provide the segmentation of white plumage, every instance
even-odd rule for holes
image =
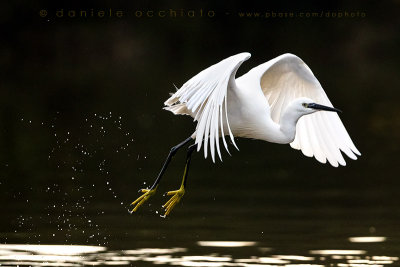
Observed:
[[[242,63],[250,57],[250,53],[241,53],[230,57],[202,71],[187,82],[165,102],[166,108],[175,114],[184,114],[192,116],[197,123],[196,130],[192,135],[199,151],[203,146],[205,158],[210,153],[214,162],[216,151],[221,160],[219,139],[221,136],[225,149],[229,152],[225,136],[226,134],[237,149],[234,136],[264,140],[275,143],[290,143],[292,148],[299,149],[308,157],[314,156],[318,161],[324,163],[328,162],[333,166],[346,165],[341,151],[352,159],[356,159],[360,153],[355,146],[336,112],[316,111],[321,110],[335,111],[331,103],[320,84],[308,66],[298,57],[292,54],[284,54],[254,68],[244,75],[235,79],[236,72]],[[325,106],[315,105],[317,103]]]

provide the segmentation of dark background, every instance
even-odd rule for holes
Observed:
[[[1,242],[99,244],[136,247],[165,240],[180,245],[193,240],[269,240],[282,241],[282,235],[308,239],[313,233],[322,237],[378,234],[393,237],[397,235],[400,208],[399,189],[400,83],[398,50],[400,43],[399,1],[334,2],[329,4],[286,2],[266,2],[262,5],[250,2],[230,2],[189,4],[184,1],[113,3],[98,1],[86,4],[17,2],[1,4],[0,82],[0,186]],[[236,140],[241,152],[231,147],[232,157],[224,152],[222,162],[214,164],[199,153],[194,155],[187,194],[167,219],[160,218],[162,193],[179,186],[184,164],[184,152],[179,153],[167,173],[158,194],[133,215],[127,213],[128,204],[139,196],[137,190],[152,182],[170,148],[190,135],[196,127],[191,118],[176,116],[162,110],[163,103],[175,89],[203,69],[231,55],[246,51],[252,53],[252,58],[241,67],[238,74],[243,74],[253,67],[286,52],[297,54],[308,64],[321,83],[334,105],[344,111],[341,118],[362,156],[357,161],[347,160],[347,167],[334,168],[306,157],[288,146],[243,139]],[[261,12],[270,12],[360,12],[366,15],[353,18],[240,18],[237,12]],[[194,18],[183,16],[160,18],[134,17],[134,10],[170,10],[196,11]],[[96,11],[112,9],[125,11],[123,18],[109,17],[71,18],[66,15],[68,10],[92,10]],[[214,17],[199,17],[199,9],[216,12]],[[329,244],[330,239],[321,238],[318,244]],[[56,11],[62,9],[65,17],[56,17]],[[47,10],[47,16],[40,17],[39,10]]]

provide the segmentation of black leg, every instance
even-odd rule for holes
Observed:
[[[183,181],[183,186],[186,187],[187,178],[189,170],[189,168],[191,160],[192,153],[194,152],[197,146],[196,144],[192,144],[194,145],[190,145],[187,152],[186,162],[184,174]]]
[[[172,210],[175,206],[178,203],[185,193],[186,184],[191,160],[191,156],[194,150],[195,150],[197,146],[198,145],[194,144],[190,146],[189,147],[187,153],[186,161],[185,166],[183,177],[180,188],[177,190],[167,192],[166,195],[171,196],[172,196],[163,206],[164,209],[165,207],[165,212],[164,216],[165,216],[169,215]]]
[[[143,194],[133,202],[130,204],[134,207],[133,208],[130,212],[135,212],[143,203],[155,193],[159,183],[169,164],[171,160],[178,150],[182,147],[188,143],[193,140],[190,136],[182,142],[175,146],[171,148],[171,149],[163,165],[161,170],[156,179],[153,185],[148,189],[142,189],[140,190]]]
[[[182,147],[188,143],[193,140],[192,137],[190,137],[184,140],[184,141],[173,147],[171,149],[163,165],[161,170],[156,179],[154,183],[151,187],[150,190],[154,189],[159,183],[169,164],[171,160],[178,150]]]

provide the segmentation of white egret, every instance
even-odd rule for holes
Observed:
[[[252,138],[280,144],[289,144],[292,148],[300,150],[308,157],[314,157],[321,163],[329,162],[333,166],[346,165],[342,152],[350,158],[355,160],[360,153],[353,143],[339,117],[337,113],[339,110],[333,107],[319,82],[310,69],[300,58],[292,54],[284,54],[254,68],[244,75],[235,79],[236,72],[242,63],[251,57],[249,53],[241,53],[225,59],[218,63],[202,71],[188,81],[168,99],[165,101],[166,109],[176,114],[189,115],[197,122],[196,130],[190,137],[172,148],[155,182],[150,188],[141,190],[143,194],[132,203],[133,207],[132,212],[136,211],[147,199],[155,193],[159,183],[170,161],[178,149],[194,140],[194,144],[188,147],[186,162],[181,187],[177,190],[166,193],[172,196],[163,207],[167,216],[184,195],[190,161],[192,152],[197,148],[197,152],[203,147],[205,158],[209,152],[214,162],[216,154],[221,158],[221,149],[219,141],[221,137],[224,148],[229,152],[225,136],[229,136],[233,145],[237,148],[234,137]]]

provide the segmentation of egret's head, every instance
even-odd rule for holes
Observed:
[[[297,99],[293,102],[294,108],[295,106],[296,111],[304,115],[310,114],[319,111],[326,111],[341,112],[340,110],[335,108],[322,105],[316,103],[311,99],[304,97],[302,97]]]

